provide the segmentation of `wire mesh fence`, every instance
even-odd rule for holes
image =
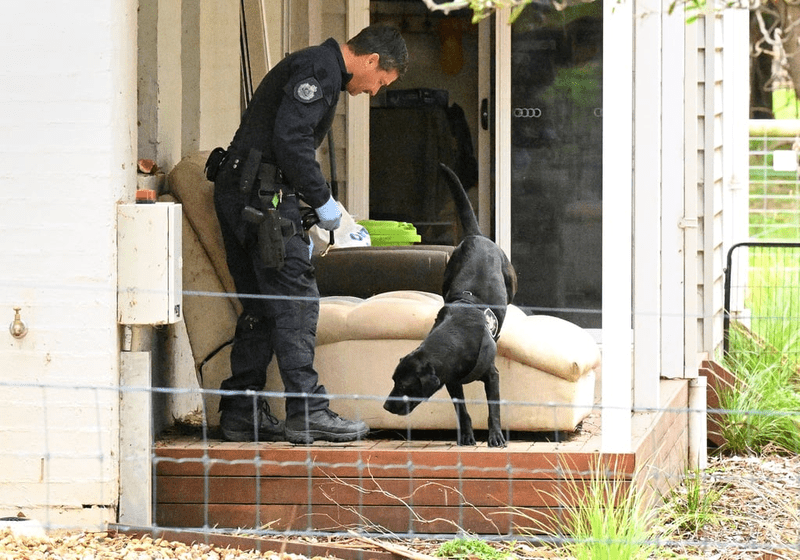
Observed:
[[[488,449],[485,429],[478,430],[478,446],[460,446],[451,400],[440,394],[420,405],[414,415],[439,405],[449,410],[437,430],[402,427],[374,429],[366,438],[355,442],[296,445],[285,442],[225,443],[213,418],[213,405],[223,392],[218,389],[128,384],[121,387],[55,386],[31,383],[3,384],[45,411],[91,393],[95,408],[81,413],[96,416],[98,425],[108,420],[115,398],[141,403],[140,417],[159,415],[154,403],[185,400],[204,403],[195,414],[180,417],[148,439],[143,452],[121,446],[121,471],[130,466],[147,467],[120,489],[121,496],[139,492],[152,517],[144,525],[123,520],[114,527],[125,534],[167,535],[172,539],[284,550],[312,556],[326,554],[346,558],[378,558],[379,553],[420,559],[440,553],[440,548],[458,538],[486,543],[500,553],[533,558],[577,557],[577,550],[620,550],[615,557],[664,557],[676,554],[723,558],[758,557],[794,558],[800,556],[800,522],[795,512],[800,484],[798,452],[752,419],[763,419],[772,425],[784,419],[786,431],[798,426],[796,353],[776,351],[777,360],[790,364],[786,386],[794,391],[795,400],[780,408],[765,400],[718,402],[711,411],[719,426],[751,424],[752,432],[769,434],[769,442],[750,437],[738,453],[724,447],[737,433],[720,429],[722,453],[712,457],[710,470],[697,474],[686,466],[688,416],[685,382],[663,381],[661,406],[636,412],[642,434],[631,453],[601,454],[602,404],[594,398],[573,429],[533,431],[506,430],[507,447]],[[744,311],[735,320],[747,318],[750,330],[768,340],[772,333],[796,329],[796,313],[781,313],[764,303],[782,299],[796,302],[798,246],[791,244],[740,247],[732,252],[730,270],[746,269],[746,279],[730,276],[731,291],[739,290]],[[62,486],[76,483],[57,470],[67,460],[91,464],[82,483],[113,477],[112,445],[98,429],[97,445],[65,451],[56,442],[69,427],[48,425],[46,413],[38,432],[40,447],[17,446],[12,453],[23,462],[41,461],[41,476],[49,489],[43,503],[58,503]],[[544,411],[554,419],[576,405],[554,403],[551,396],[535,389],[531,395],[504,394],[503,410]],[[359,419],[375,421],[363,411],[387,397],[375,391],[364,394],[331,393],[331,408],[349,407]],[[35,515],[47,529],[64,530],[57,506]],[[285,392],[247,392],[256,413],[261,397],[280,403]],[[486,398],[468,398],[465,403],[476,416],[487,410]],[[610,518],[628,526],[625,533],[604,532]],[[745,350],[734,337],[729,355]],[[783,293],[781,297],[763,295],[768,291]],[[750,456],[755,452],[771,452],[765,457]],[[784,328],[761,328],[780,322]]]
[[[280,443],[224,443],[215,427],[187,418],[157,435],[148,454],[152,479],[152,522],[144,526],[116,525],[115,530],[178,540],[292,552],[309,556],[352,558],[406,557],[421,560],[437,554],[440,547],[457,539],[489,543],[495,551],[521,558],[575,558],[572,546],[598,547],[627,546],[624,558],[673,556],[731,558],[795,558],[800,552],[800,524],[796,512],[800,480],[799,454],[771,453],[761,456],[724,453],[712,456],[709,469],[701,473],[688,470],[683,459],[670,469],[669,449],[678,454],[686,443],[672,431],[689,413],[679,394],[674,401],[642,415],[661,416],[670,427],[654,425],[648,437],[654,447],[640,446],[641,463],[636,453],[602,456],[594,446],[602,427],[597,410],[571,433],[509,433],[506,449],[456,446],[454,430],[395,433],[377,432],[360,441],[344,444],[317,442],[309,446]],[[76,449],[72,459],[95,465],[98,473],[113,466],[110,456],[100,449]],[[614,514],[633,526],[621,533],[597,533],[573,523],[576,519],[602,528]],[[71,387],[71,392],[93,391],[99,404],[119,393],[111,388]],[[43,467],[55,502],[62,479],[52,466]],[[62,531],[57,506],[46,517],[38,517],[46,529]],[[151,395],[154,390],[143,387],[123,387],[121,396]],[[757,407],[744,412],[752,416],[779,417],[780,412]],[[53,387],[31,386],[31,390],[57,403]],[[332,395],[332,406],[365,396]],[[61,453],[47,454],[44,465],[66,458]],[[38,461],[38,452],[15,452],[21,458]],[[122,464],[139,460],[123,450]],[[737,414],[743,411],[718,409],[719,415]],[[177,394],[186,393],[185,389],[154,389]],[[468,402],[468,406],[483,407],[486,402]],[[95,476],[89,467],[86,481]],[[284,395],[250,395],[280,398]]]
[[[580,557],[582,551],[615,550],[618,557],[800,558],[800,444],[800,405],[798,401],[798,306],[800,302],[800,243],[746,243],[730,250],[726,273],[726,344],[719,377],[730,374],[712,387],[717,400],[710,407],[711,458],[708,470],[694,473],[687,465],[687,427],[692,410],[686,406],[685,382],[662,382],[663,402],[656,408],[635,411],[641,435],[631,453],[601,454],[603,404],[596,398],[596,378],[584,382],[590,405],[556,401],[541,387],[502,393],[502,416],[539,414],[557,428],[541,430],[506,429],[507,447],[488,449],[484,427],[477,429],[478,446],[460,446],[451,400],[440,393],[422,404],[413,416],[437,407],[446,411],[435,430],[408,423],[373,429],[367,437],[356,442],[295,445],[285,442],[223,442],[215,416],[221,390],[213,387],[136,384],[111,387],[88,384],[64,386],[0,380],[0,387],[44,413],[18,435],[3,434],[3,453],[24,467],[26,480],[45,489],[33,497],[24,484],[1,486],[5,503],[17,503],[32,516],[0,522],[26,525],[35,520],[46,530],[71,529],[59,510],[65,487],[103,483],[101,494],[86,499],[80,507],[115,510],[122,496],[136,495],[148,507],[144,525],[120,519],[117,531],[318,556],[424,559],[435,555],[496,560],[485,551],[440,548],[458,538],[489,543],[499,553],[532,558]],[[135,484],[116,489],[115,445],[99,426],[112,421],[117,400],[131,398],[140,417],[168,416],[173,403],[201,403],[192,414],[177,415],[146,438],[144,451],[120,445],[120,471],[128,467]],[[768,206],[775,201],[791,215],[796,192],[783,181],[764,188],[751,232],[754,237],[798,236],[795,223]],[[99,428],[80,447],[68,448],[71,426],[56,425],[45,411],[77,402],[93,404],[75,408],[75,416],[92,416]],[[332,409],[344,408],[370,425],[387,395],[374,391],[330,393]],[[260,397],[268,399],[276,413],[285,394],[274,390],[248,394],[256,410]],[[488,402],[478,393],[464,400],[474,417],[484,416]],[[563,416],[581,418],[569,428],[559,427]],[[229,359],[220,349],[203,364]],[[610,520],[630,530],[611,532]],[[75,476],[75,464],[83,465],[83,476]],[[361,356],[379,364],[377,353]],[[24,507],[35,502],[42,506],[38,511]]]

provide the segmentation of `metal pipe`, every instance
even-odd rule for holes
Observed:
[[[707,469],[707,379],[704,375],[689,380],[688,395],[688,470],[702,470]]]

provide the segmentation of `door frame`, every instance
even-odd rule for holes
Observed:
[[[631,327],[633,284],[632,256],[630,251],[620,250],[632,244],[633,182],[631,159],[633,144],[633,70],[631,54],[633,50],[632,13],[630,3],[603,3],[603,62],[604,82],[618,85],[603,90],[603,146],[615,146],[614,150],[603,150],[602,271],[602,327],[601,331],[603,384],[601,388],[602,416],[602,452],[627,452],[631,449],[633,369]],[[510,12],[509,8],[496,11],[494,18],[495,64],[494,89],[494,167],[495,241],[511,256],[511,96],[511,28],[508,22]],[[608,123],[629,123],[629,127],[614,125]]]

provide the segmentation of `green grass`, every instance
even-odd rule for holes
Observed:
[[[587,478],[575,479],[568,477],[559,495],[553,497],[561,506],[556,528],[559,537],[554,546],[569,557],[579,560],[614,560],[618,559],[635,560],[649,558],[660,549],[656,544],[659,534],[656,528],[656,511],[643,501],[641,490],[636,485],[608,475],[610,471],[598,461],[588,468]],[[553,531],[518,510],[519,515],[532,523],[533,528],[517,527],[522,534]]]
[[[750,249],[748,287],[748,291],[745,304],[752,314],[751,330],[771,348],[784,355],[797,356],[800,351],[800,327],[798,326],[800,317],[800,249],[787,248],[754,247]],[[747,346],[743,350],[751,350]]]
[[[583,504],[569,512],[566,524],[567,531],[574,541],[566,545],[569,554],[579,560],[647,559],[656,548],[653,543],[654,537],[650,527],[651,520],[640,502],[639,493],[632,484],[628,489],[621,489],[618,482],[603,476],[601,470],[597,469],[597,475],[592,477],[589,490],[583,493]],[[616,504],[607,497],[617,496]]]
[[[731,328],[730,350],[725,359],[725,366],[737,376],[737,386],[720,390],[720,408],[728,412],[722,415],[720,431],[726,442],[722,450],[733,453],[748,453],[759,454],[769,450],[780,450],[792,453],[800,453],[800,393],[798,389],[797,365],[784,357],[782,353],[765,350],[764,343],[749,332],[739,328]]]
[[[715,505],[722,495],[723,490],[713,488],[704,483],[704,474],[697,470],[684,475],[682,484],[672,489],[670,493],[665,499],[659,514],[659,521],[665,525],[664,531],[678,536],[686,536],[697,539],[704,527],[721,523],[725,519],[715,509]]]
[[[728,412],[722,415],[721,434],[727,442],[723,450],[735,453],[759,453],[776,448],[791,453],[800,453],[800,375],[797,370],[800,352],[800,265],[795,258],[786,259],[787,265],[776,257],[777,251],[751,249],[749,284],[749,292],[746,298],[746,307],[751,310],[752,318],[749,329],[733,322],[729,334],[729,352],[723,359],[725,366],[737,376],[737,386],[720,391],[720,407]]]
[[[435,555],[439,557],[451,558],[467,560],[467,559],[490,560],[513,560],[514,556],[512,554],[496,549],[486,542],[475,538],[457,538],[443,543],[437,550]]]
[[[800,118],[800,108],[794,90],[786,88],[774,91],[772,96],[773,106],[773,112],[775,119],[796,119]]]

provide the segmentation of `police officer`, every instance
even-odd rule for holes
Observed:
[[[215,183],[215,206],[221,228],[229,268],[244,310],[238,320],[230,358],[232,376],[221,383],[221,428],[224,438],[235,441],[265,441],[285,438],[294,443],[312,443],[315,439],[331,441],[350,441],[364,437],[370,431],[366,423],[342,418],[329,409],[329,400],[313,366],[319,307],[319,293],[311,264],[312,245],[302,223],[300,200],[320,227],[333,232],[339,225],[341,214],[315,158],[315,151],[331,127],[340,93],[375,95],[405,72],[408,58],[405,42],[396,28],[373,24],[342,45],[332,38],[320,45],[303,49],[284,58],[267,74],[255,92],[227,151],[217,148],[207,162],[207,174]],[[266,380],[266,368],[275,354],[286,394],[286,425],[271,414],[265,400],[243,393],[263,390]]]

